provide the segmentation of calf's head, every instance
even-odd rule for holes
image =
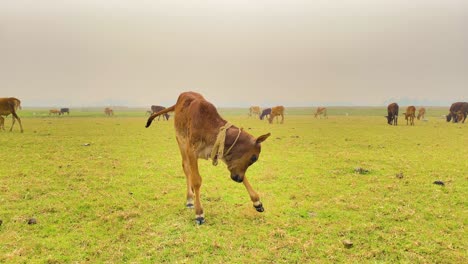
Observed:
[[[231,179],[239,183],[243,182],[247,168],[258,160],[261,150],[261,143],[267,139],[270,135],[270,133],[261,136],[256,138],[247,133],[242,131],[236,143],[235,139],[237,136],[238,131],[235,131],[235,129],[228,129],[227,134],[225,148],[228,149],[234,144],[230,152],[225,155],[222,160],[226,163],[228,169],[231,175]]]

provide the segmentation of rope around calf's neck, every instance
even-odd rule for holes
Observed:
[[[243,128],[239,128],[239,131],[237,136],[235,140],[229,149],[224,153],[225,141],[226,137],[226,133],[229,128],[233,126],[233,125],[228,122],[224,125],[225,126],[220,127],[216,140],[211,153],[212,164],[215,166],[218,164],[218,159],[222,159],[224,156],[228,154],[237,142],[240,136],[242,129]]]

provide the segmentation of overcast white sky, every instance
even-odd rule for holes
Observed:
[[[468,0],[283,0],[201,0],[197,1],[163,0],[1,0],[0,5],[0,97],[13,96],[20,98],[25,106],[84,106],[107,105],[145,106],[153,104],[172,105],[180,92],[189,90],[198,91],[217,106],[238,106],[282,104],[288,106],[336,105],[381,105],[390,100],[400,100],[418,104],[447,104],[454,101],[467,100],[468,82]]]

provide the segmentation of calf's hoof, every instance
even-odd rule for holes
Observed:
[[[257,212],[264,212],[264,209],[262,204],[261,203],[258,205],[254,205],[255,208]]]
[[[194,207],[194,204],[190,203],[187,203],[186,206],[186,208],[191,209],[195,208]]]
[[[204,217],[197,217],[196,220],[197,225],[201,225],[205,223],[205,221]]]

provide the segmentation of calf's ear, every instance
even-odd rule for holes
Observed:
[[[256,143],[261,143],[267,139],[271,134],[269,133],[261,136],[260,136],[256,139]]]

